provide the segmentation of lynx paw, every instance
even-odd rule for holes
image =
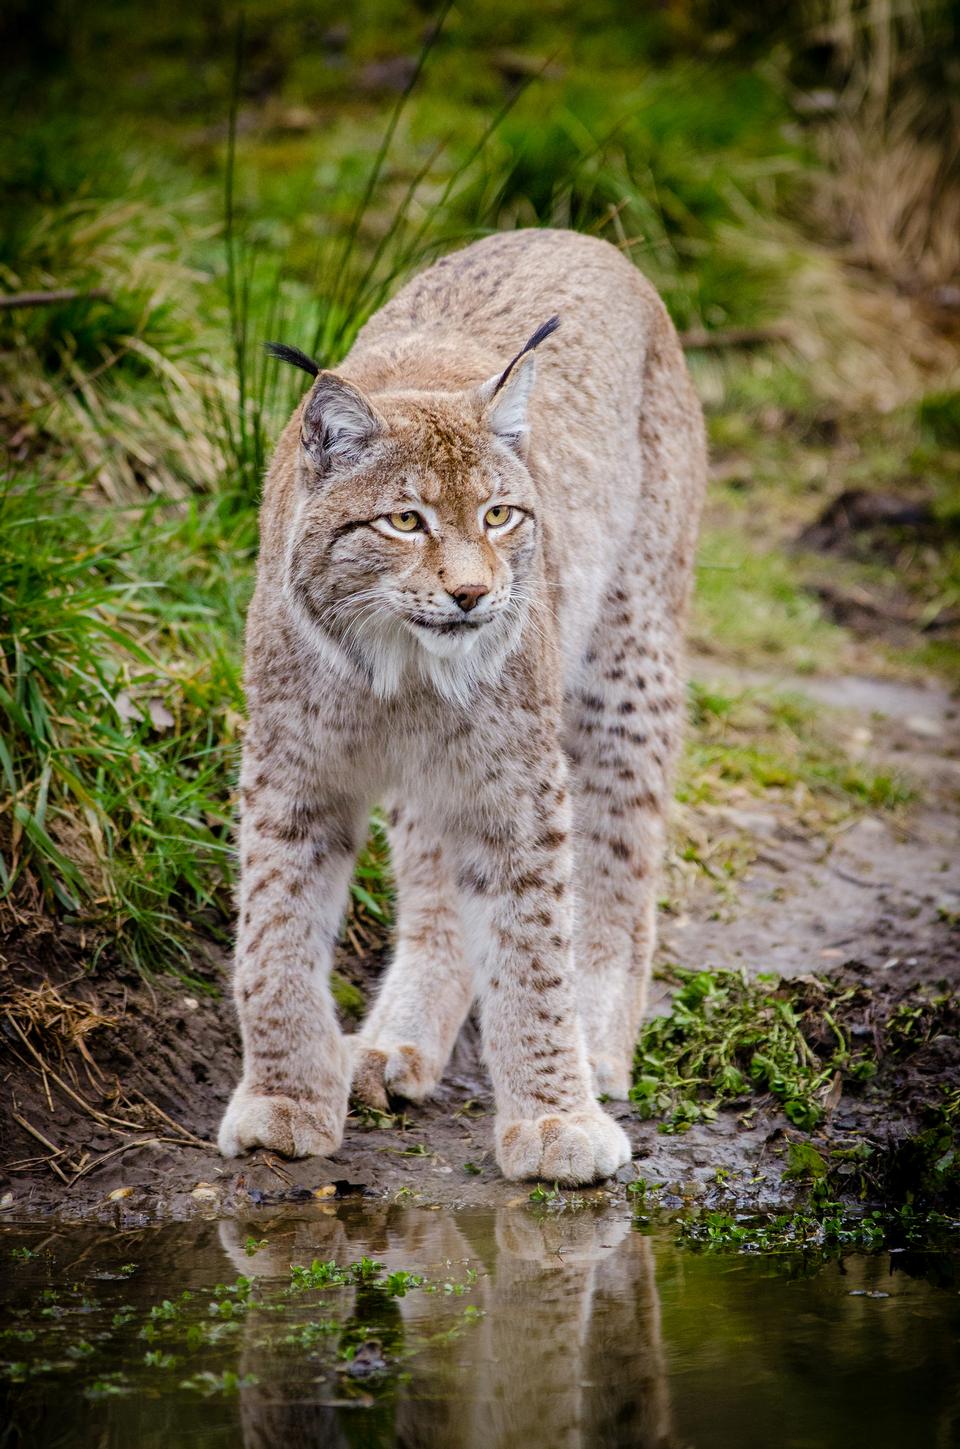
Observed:
[[[340,1109],[318,1101],[297,1099],[281,1095],[265,1095],[252,1091],[241,1083],[235,1090],[219,1129],[218,1148],[225,1157],[233,1157],[257,1146],[268,1148],[289,1157],[326,1156],[337,1150],[342,1140],[346,1104]]]
[[[590,1058],[595,1094],[599,1096],[604,1096],[616,1101],[628,1100],[630,1088],[632,1084],[631,1063],[619,1061],[611,1057],[598,1055]]]
[[[380,1110],[387,1110],[389,1097],[399,1097],[414,1102],[421,1102],[435,1090],[440,1074],[431,1069],[419,1048],[410,1044],[392,1045],[383,1049],[358,1042],[355,1050],[352,1093],[361,1101]]]
[[[496,1133],[497,1160],[504,1175],[511,1179],[538,1178],[567,1185],[587,1184],[614,1175],[616,1169],[631,1159],[630,1145],[624,1131],[609,1117],[598,1109],[574,1113],[550,1114],[533,1119],[523,1119],[498,1123]]]

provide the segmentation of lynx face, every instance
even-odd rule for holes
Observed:
[[[537,535],[535,487],[525,464],[526,405],[533,379],[533,358],[527,354],[497,391],[498,377],[472,392],[420,399],[415,394],[379,397],[376,406],[349,384],[329,373],[320,375],[303,409],[298,467],[298,500],[287,552],[286,589],[302,620],[369,668],[378,693],[392,693],[410,662],[442,688],[452,683],[450,672],[430,661],[472,661],[471,670],[496,654],[499,660],[519,634],[530,593]]]

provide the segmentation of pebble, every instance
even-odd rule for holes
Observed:
[[[906,718],[904,722],[906,729],[917,737],[928,739],[938,739],[942,737],[943,733],[942,725],[936,720],[928,716],[914,715]]]

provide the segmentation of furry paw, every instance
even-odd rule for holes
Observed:
[[[501,1171],[510,1179],[541,1179],[566,1185],[588,1184],[612,1176],[619,1167],[631,1159],[630,1143],[620,1126],[598,1108],[578,1112],[547,1114],[537,1118],[498,1122],[496,1130],[496,1155]]]
[[[595,1094],[617,1101],[628,1100],[632,1081],[631,1062],[622,1062],[610,1057],[599,1055],[590,1058]]]
[[[298,1099],[283,1095],[267,1095],[253,1091],[241,1083],[236,1089],[224,1115],[218,1134],[218,1147],[224,1157],[234,1157],[259,1145],[289,1157],[326,1156],[337,1150],[342,1140],[346,1103],[341,1107],[310,1099]]]
[[[391,1045],[383,1048],[358,1042],[355,1049],[352,1093],[357,1099],[378,1110],[386,1110],[390,1096],[419,1103],[431,1094],[438,1084],[439,1074],[431,1069],[419,1048],[411,1044]]]

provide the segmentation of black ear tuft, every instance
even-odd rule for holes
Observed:
[[[301,369],[313,377],[317,376],[320,371],[319,365],[299,349],[285,344],[273,342],[268,342],[264,344],[266,350],[270,355]]]
[[[512,370],[523,356],[536,348],[547,338],[555,332],[560,325],[560,316],[554,315],[538,328],[507,366],[501,375],[494,389],[493,396],[504,386]]]

